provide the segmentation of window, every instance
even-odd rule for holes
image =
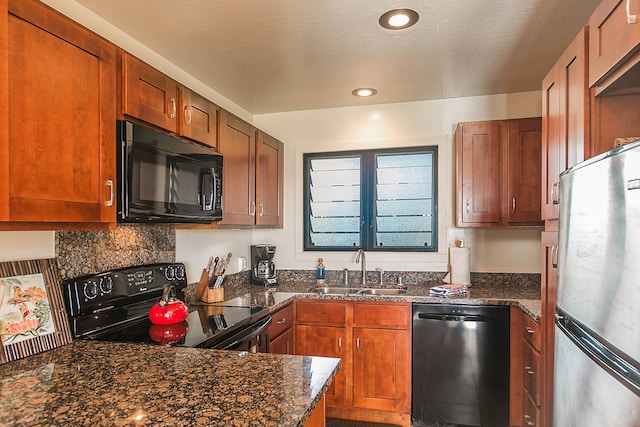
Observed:
[[[386,251],[437,251],[437,146],[394,149],[304,154],[304,180],[305,250],[351,250],[355,248]]]

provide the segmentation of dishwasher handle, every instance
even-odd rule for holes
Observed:
[[[460,314],[445,314],[423,313],[418,313],[418,318],[428,320],[448,321],[465,322],[486,322],[495,321],[496,318],[492,316],[482,315]]]

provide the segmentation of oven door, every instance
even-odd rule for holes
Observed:
[[[206,348],[223,350],[244,351],[252,353],[260,352],[264,353],[268,352],[269,340],[268,330],[271,320],[271,316],[267,316],[254,323],[229,337],[226,337]]]
[[[148,128],[129,122],[119,122],[119,130],[122,140],[118,163],[120,168],[118,187],[120,192],[118,211],[120,222],[196,222],[207,223],[222,219],[221,199],[222,191],[222,156],[213,150],[180,140]]]

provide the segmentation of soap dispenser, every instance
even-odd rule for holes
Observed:
[[[323,286],[325,283],[325,267],[323,263],[323,259],[319,257],[318,264],[316,270],[316,284],[319,286]]]

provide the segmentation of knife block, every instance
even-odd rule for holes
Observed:
[[[196,300],[202,301],[208,303],[219,302],[224,300],[224,288],[220,287],[214,288],[209,288],[209,285],[215,282],[211,279],[209,277],[206,269],[203,269],[196,291],[195,296]]]

